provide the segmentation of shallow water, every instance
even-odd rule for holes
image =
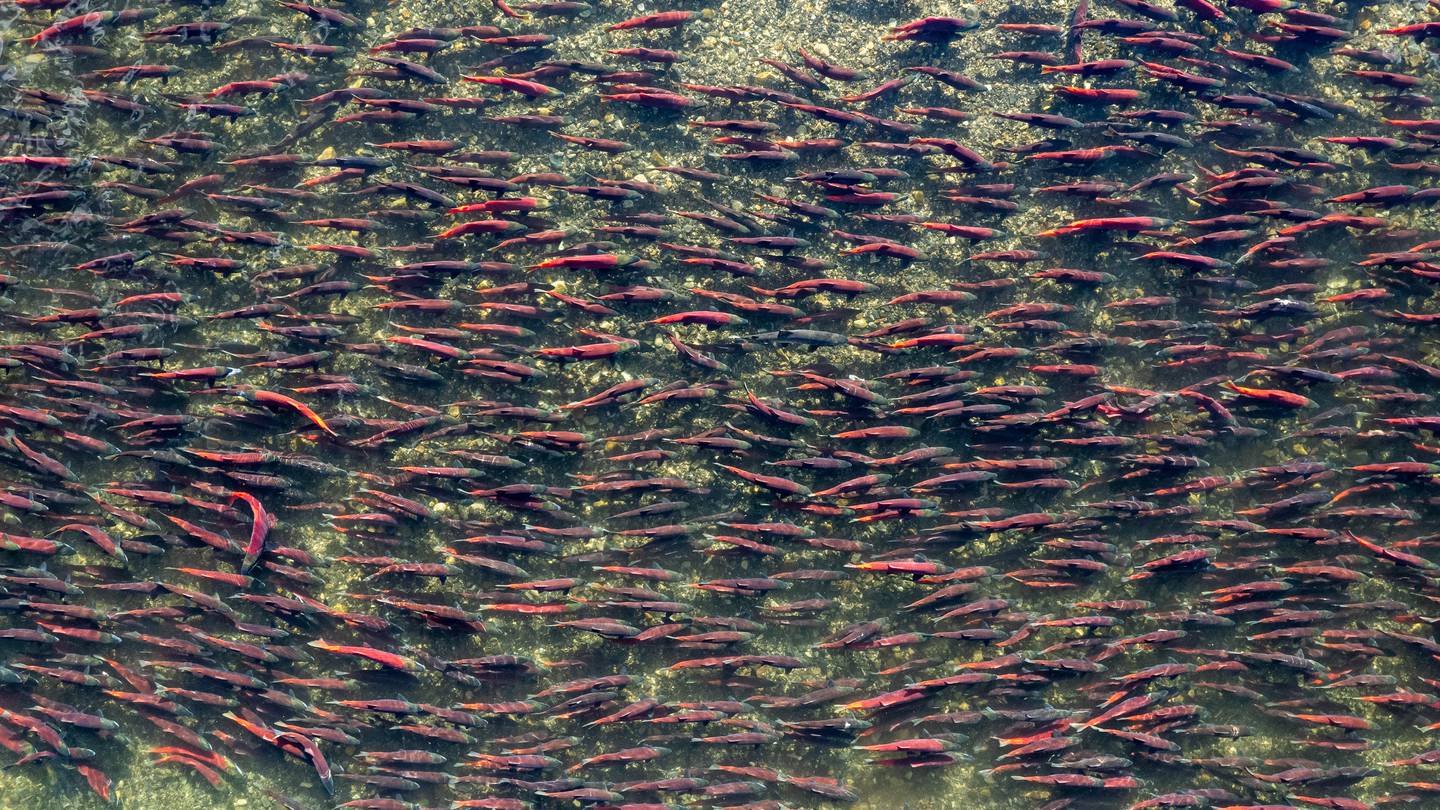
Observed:
[[[1024,35],[1001,24],[1070,25],[1072,4],[693,2],[695,17],[676,30],[607,31],[654,6],[604,3],[577,15],[507,19],[483,3],[347,3],[355,28],[322,27],[275,3],[165,4],[149,19],[66,40],[103,51],[70,55],[21,42],[51,21],[50,12],[6,10],[3,104],[45,114],[6,118],[4,155],[68,155],[84,163],[70,169],[0,164],[7,195],[39,181],[77,190],[71,200],[3,212],[5,406],[50,409],[59,427],[4,414],[5,427],[73,472],[69,484],[12,445],[0,447],[6,491],[35,494],[49,512],[8,505],[6,532],[35,538],[87,519],[131,545],[124,563],[68,530],[69,555],[7,552],[3,626],[102,629],[118,643],[0,641],[10,665],[64,666],[106,683],[69,686],[36,669],[0,689],[0,706],[19,713],[48,698],[119,724],[104,735],[55,723],[67,745],[112,779],[114,801],[131,808],[274,806],[273,790],[305,809],[380,798],[434,808],[491,796],[568,807],[473,764],[477,756],[544,744],[555,762],[532,779],[582,778],[594,790],[674,777],[745,781],[714,766],[757,766],[778,772],[732,797],[628,791],[621,803],[835,805],[794,780],[825,776],[857,807],[1125,807],[1169,792],[1224,789],[1211,806],[1342,800],[1437,805],[1428,767],[1385,764],[1431,750],[1440,673],[1425,649],[1436,590],[1429,570],[1382,547],[1431,558],[1434,479],[1427,471],[1354,471],[1355,465],[1434,458],[1433,436],[1378,421],[1433,413],[1434,325],[1392,313],[1434,313],[1430,256],[1391,268],[1356,263],[1436,239],[1433,202],[1382,207],[1326,202],[1332,196],[1390,184],[1433,185],[1433,144],[1381,121],[1431,116],[1367,98],[1383,92],[1344,71],[1371,67],[1313,45],[1258,42],[1288,18],[1226,7],[1236,25],[1217,27],[1184,10],[1162,29],[1196,34],[1200,59],[1215,45],[1271,54],[1298,66],[1280,76],[1249,68],[1218,93],[1290,93],[1347,106],[1332,118],[1262,113],[1263,134],[1219,138],[1198,123],[1150,127],[1191,141],[1069,167],[1007,151],[1053,134],[1077,149],[1119,144],[1123,120],[1052,133],[989,113],[1048,112],[1094,123],[1125,109],[1057,100],[1056,84],[1143,89],[1133,108],[1180,109],[1208,122],[1243,117],[1128,67],[1117,75],[1078,79],[987,55],[1032,49],[1072,62],[1065,36]],[[552,229],[652,263],[607,271],[534,268],[561,244],[497,245],[502,236],[434,237],[466,218],[374,183],[413,182],[462,204],[495,199],[416,170],[431,165],[480,167],[497,178],[561,172],[576,186],[639,180],[635,200],[610,203],[531,181],[503,195],[540,201],[511,236]],[[267,723],[347,727],[360,744],[318,743],[337,773],[374,773],[359,752],[419,749],[441,754],[454,783],[392,793],[342,778],[329,798],[303,755],[286,755],[223,715],[246,707]],[[696,102],[675,112],[604,100],[589,69],[534,79],[564,92],[535,100],[458,78],[574,61],[642,70],[606,49],[645,46],[683,54],[651,80]],[[235,763],[214,787],[184,763],[152,764],[151,747],[180,744],[103,689],[131,690],[109,663],[62,655],[103,656],[171,690],[192,713],[178,720]],[[98,806],[70,752],[1,718],[16,751],[56,754],[0,773],[0,807]],[[363,54],[409,27],[465,25],[556,36],[542,53],[459,37],[435,55],[397,53],[445,76],[446,85],[350,74],[376,68]],[[1394,51],[1396,70],[1433,89],[1434,51],[1382,29],[1438,18],[1420,3],[1310,4],[1354,32],[1343,47]],[[1375,228],[1322,227],[1242,262],[1247,250],[1306,216],[1262,215],[1231,240],[1182,244],[1192,221],[1256,208],[1244,202],[1384,218]],[[484,109],[438,109],[404,122],[314,123],[366,109],[303,103],[343,86],[382,88],[389,99],[484,95]],[[777,124],[773,139],[845,139],[837,151],[799,148],[786,162],[729,161],[697,119],[757,119]],[[726,101],[680,85],[758,85],[921,127],[836,126],[768,101]],[[749,312],[703,296],[587,311],[543,292],[595,299],[630,285],[725,292],[798,307],[799,317]],[[733,234],[676,216],[658,239],[610,231],[626,215],[719,211],[760,233],[809,241],[789,254],[725,241]],[[176,570],[236,571],[242,557],[195,541],[193,524],[244,546],[253,517],[229,492],[251,492],[277,520],[243,589]],[[879,560],[994,569],[970,593],[935,608],[904,608],[943,584],[852,567]],[[1266,161],[1286,182],[1225,201],[1201,193],[1272,145],[1313,150],[1326,164]],[[525,714],[475,708],[485,727],[467,729],[422,714],[399,719],[330,701],[391,698],[444,707],[536,699]],[[882,206],[824,200],[825,188],[789,177],[860,166],[903,170],[863,186],[897,195]],[[292,71],[307,74],[264,94],[218,98],[256,113],[233,121],[182,113],[176,99]],[[1196,706],[1195,716],[1104,722],[1105,730],[1154,731],[1160,744],[1071,726],[1148,689],[1159,708]],[[963,734],[945,764],[884,766],[858,745]],[[875,712],[847,704],[993,662],[997,681],[934,689],[916,704]],[[709,723],[587,723],[644,697],[660,701],[651,721],[707,701],[745,701]],[[733,311],[748,323],[668,328],[725,367],[701,368],[680,358],[653,319],[688,310]],[[563,409],[624,380],[712,390],[693,399]],[[908,489],[953,467],[1050,458],[1053,471],[999,470],[993,482],[932,494]],[[391,675],[305,645],[321,639],[400,652],[425,662],[419,676]],[[169,638],[201,644],[206,665],[244,673],[279,691],[232,687],[156,664],[188,657],[157,645]],[[863,474],[893,475],[867,492],[779,497],[717,465],[789,478],[816,492]],[[759,58],[798,63],[797,46],[867,76],[801,88]],[[963,16],[980,24],[946,44],[883,41],[891,27],[930,15]],[[193,20],[233,21],[216,46],[145,42],[142,32]],[[626,141],[613,156],[487,117],[562,115],[561,133]],[[954,139],[999,166],[968,172],[952,156],[894,154],[909,136]],[[1076,219],[1140,215],[1164,218],[1144,232],[1037,236]],[[1093,30],[1082,37],[1083,58],[1183,63]],[[633,626],[684,625],[646,643],[617,641],[555,622],[600,618]],[[302,186],[333,171],[309,162],[351,155],[387,156],[394,164],[358,179]],[[637,342],[611,361],[552,363],[540,350],[615,339]],[[674,669],[681,661],[723,655],[795,656],[799,668]],[[754,267],[750,279],[689,263],[663,243],[717,248]],[[685,481],[679,490],[607,493],[582,489],[618,471]],[[804,739],[781,723],[844,718],[873,723],[862,738]],[[819,276],[864,282],[864,292],[771,299],[765,291]],[[206,192],[278,199],[273,213],[201,194],[155,199],[209,172],[224,177]],[[436,260],[512,262],[407,284],[395,267]],[[423,620],[376,597],[460,607],[483,631]],[[864,215],[871,212],[998,229],[979,243]],[[445,549],[486,534],[548,543],[466,548],[523,570],[467,565]],[[1221,381],[1304,394],[1307,408],[1263,407],[1225,393]],[[1173,612],[1230,614],[1233,626],[1184,625],[1186,636],[1110,647],[1108,642],[1181,627]],[[590,756],[650,743],[670,749],[656,761],[566,770]],[[127,63],[175,65],[170,78],[100,83],[81,74]],[[789,326],[848,336],[836,346],[775,346],[753,336]],[[700,582],[782,574],[785,589],[736,595],[694,588]],[[262,610],[242,593],[310,597],[325,610],[310,617]],[[1017,739],[1056,734],[1076,741],[1056,755],[1000,759]],[[293,394],[337,435],[288,408],[247,404],[242,387]],[[1144,577],[1146,563],[1192,547],[1210,547],[1209,564]],[[917,260],[847,253],[856,232],[920,250]],[[174,584],[223,598],[235,619],[171,591],[125,592],[125,582]],[[681,609],[635,610],[601,587],[650,587]],[[431,517],[390,519],[361,489],[414,498]],[[1139,781],[1069,789],[1014,779],[1063,772]],[[1005,414],[893,413],[945,400],[1008,406]],[[1313,310],[1261,319],[1234,310],[1278,297],[1313,303]],[[961,287],[977,297],[961,304],[886,303],[906,293]],[[459,566],[446,578],[380,572],[380,558]],[[901,69],[922,64],[963,72],[985,88],[963,91]],[[474,374],[487,352],[545,373],[532,379]],[[1204,271],[1139,256],[1165,248],[1234,263]],[[200,155],[139,142],[180,130],[217,144]],[[793,427],[744,409],[747,391],[814,423]],[[345,49],[320,60],[243,38],[267,36]],[[1115,679],[1169,662],[1203,669],[1126,688]],[[77,264],[130,250],[152,251],[131,268],[93,274]],[[141,374],[213,366],[241,369],[216,381],[170,381]],[[1409,142],[1375,155],[1320,139],[1388,135]],[[838,683],[852,694],[794,709],[767,704]],[[376,142],[456,140],[451,156],[384,150]],[[949,328],[975,333],[960,351],[904,343]],[[145,108],[135,115],[83,100],[81,88],[124,94]],[[289,371],[253,365],[315,350],[332,352],[313,369]],[[273,333],[317,315],[339,333],[319,340]],[[676,578],[660,583],[596,569],[603,564],[669,568]],[[1014,201],[1010,212],[945,199],[946,189],[991,184],[966,196]],[[461,359],[389,341],[428,328]],[[435,314],[376,307],[409,296],[459,302]],[[82,159],[116,154],[172,164],[153,174]],[[465,731],[471,742],[445,742],[391,727],[402,722]],[[872,402],[801,380],[798,370],[860,384]],[[178,205],[188,212],[148,234],[121,224]],[[1087,179],[1116,183],[1100,200],[1044,188]],[[833,207],[829,220],[790,213],[759,194]],[[914,428],[897,439],[847,439],[834,434],[883,424]],[[885,375],[947,364],[974,377],[937,381]],[[268,451],[258,465],[206,461],[193,451]],[[347,692],[285,685],[280,678],[355,677]],[[260,662],[213,639],[261,646],[306,660]],[[556,685],[612,674],[624,684],[533,697]],[[807,456],[849,459],[848,469],[809,470],[772,464]],[[1033,277],[1048,267],[1107,273],[1097,284]],[[208,316],[275,301],[293,308],[264,319]],[[1232,422],[1175,393],[1188,387],[1225,400]],[[1307,492],[1334,497],[1267,514],[1244,511]],[[1206,465],[1147,471],[1140,454],[1197,458]],[[136,503],[118,487],[179,493],[181,505]],[[503,165],[461,164],[454,150],[508,150]],[[326,217],[371,218],[359,234],[299,223]],[[1363,717],[1368,730],[1331,729],[1295,714]],[[866,102],[836,101],[903,75],[905,88]],[[163,363],[105,357],[135,346],[173,349]],[[506,584],[575,577],[569,591],[531,594]],[[735,644],[684,643],[673,636],[735,629]],[[1053,413],[1108,387],[1115,398],[1081,414]],[[67,619],[32,602],[89,605],[102,615]],[[128,424],[152,414],[193,416],[176,430]],[[694,739],[755,730],[771,735],[755,746]],[[1055,443],[1088,435],[1133,437],[1124,448]],[[859,623],[877,623],[857,644],[817,646]],[[901,108],[959,108],[974,117],[946,123]],[[802,537],[726,527],[725,523],[790,523]],[[376,359],[433,371],[433,382],[406,381]],[[698,183],[654,167],[698,166],[724,179]],[[480,466],[460,481],[399,468]],[[1032,528],[998,528],[985,519],[1044,512]],[[577,450],[520,431],[581,431]],[[1299,656],[1312,673],[1247,657],[1251,652]],[[507,498],[470,493],[519,483],[550,488]],[[1191,493],[1154,492],[1213,475],[1227,484]],[[1027,264],[971,257],[1008,249],[1040,252]],[[1305,271],[1266,265],[1286,255],[1330,260]],[[218,229],[275,235],[274,248],[225,238]],[[174,264],[178,256],[240,261],[220,271]],[[530,616],[495,607],[521,600],[566,611]],[[934,499],[875,519],[885,497]],[[1004,599],[977,615],[936,621],[946,609]],[[1302,475],[1256,469],[1299,460],[1327,465]],[[1132,185],[1172,171],[1193,176],[1181,187]],[[383,441],[366,439],[418,417],[433,423]],[[1028,357],[980,361],[973,350],[1016,347]],[[882,460],[929,446],[939,458],[898,465]],[[315,282],[355,282],[343,295],[306,295]],[[997,713],[1047,709],[1073,713],[1037,722]],[[928,634],[989,627],[996,638],[965,640]],[[473,324],[521,325],[534,335],[493,336]],[[617,520],[618,513],[664,501],[675,510]],[[1069,616],[1106,616],[1103,628],[1056,626]],[[1044,370],[1058,364],[1098,366],[1089,379]],[[244,164],[269,153],[301,156],[278,168]],[[1264,368],[1287,366],[1341,375],[1310,380]],[[153,291],[184,293],[183,302],[123,301]],[[910,317],[928,320],[895,335],[865,335]],[[465,459],[464,453],[511,456],[515,469]],[[1361,674],[1393,677],[1324,690],[1327,682]],[[680,536],[647,542],[638,530],[672,526]],[[386,632],[368,631],[348,612],[390,621]],[[1148,307],[1112,305],[1144,295],[1177,299]],[[516,656],[510,667],[462,664],[484,656]],[[1393,708],[1361,699],[1395,692],[1410,702]],[[1088,18],[1138,16],[1097,2]],[[1309,636],[1249,638],[1288,627],[1312,628]],[[116,445],[119,455],[85,448],[74,435]],[[69,96],[74,103],[37,103],[33,89]],[[142,334],[82,334],[138,322]],[[306,246],[363,246],[360,258]],[[303,279],[266,272],[315,263]],[[1368,287],[1385,297],[1324,300]],[[113,613],[171,606],[176,616]],[[1091,352],[1058,344],[1093,336]],[[79,590],[56,595],[50,574]],[[1260,581],[1249,596],[1219,591]],[[594,706],[555,708],[577,694]],[[48,361],[36,343],[70,353]]]

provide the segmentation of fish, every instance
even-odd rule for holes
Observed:
[[[47,801],[141,800],[164,779],[195,780],[225,802],[260,778],[281,806],[529,808],[570,800],[603,806],[872,804],[1163,807],[1369,807],[1430,801],[1440,645],[1433,638],[1437,442],[1434,285],[1440,277],[1432,75],[1420,68],[1440,36],[1435,4],[1300,4],[1285,0],[998,4],[896,19],[708,2],[656,7],[500,0],[464,10],[282,1],[238,16],[171,3],[103,11],[21,0],[12,16],[0,148],[0,581],[3,765]]]

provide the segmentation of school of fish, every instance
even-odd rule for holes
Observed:
[[[221,801],[253,791],[284,809],[737,807],[1316,808],[1440,807],[1440,426],[1440,220],[1439,3],[1268,0],[1079,0],[1057,20],[1041,6],[986,2],[880,25],[890,6],[856,14],[874,53],[806,41],[729,67],[753,83],[716,80],[696,52],[720,3],[487,2],[409,20],[373,2],[122,5],[6,0],[0,110],[0,661],[0,795],[30,781],[56,804],[146,806],[144,784],[182,779]]]

